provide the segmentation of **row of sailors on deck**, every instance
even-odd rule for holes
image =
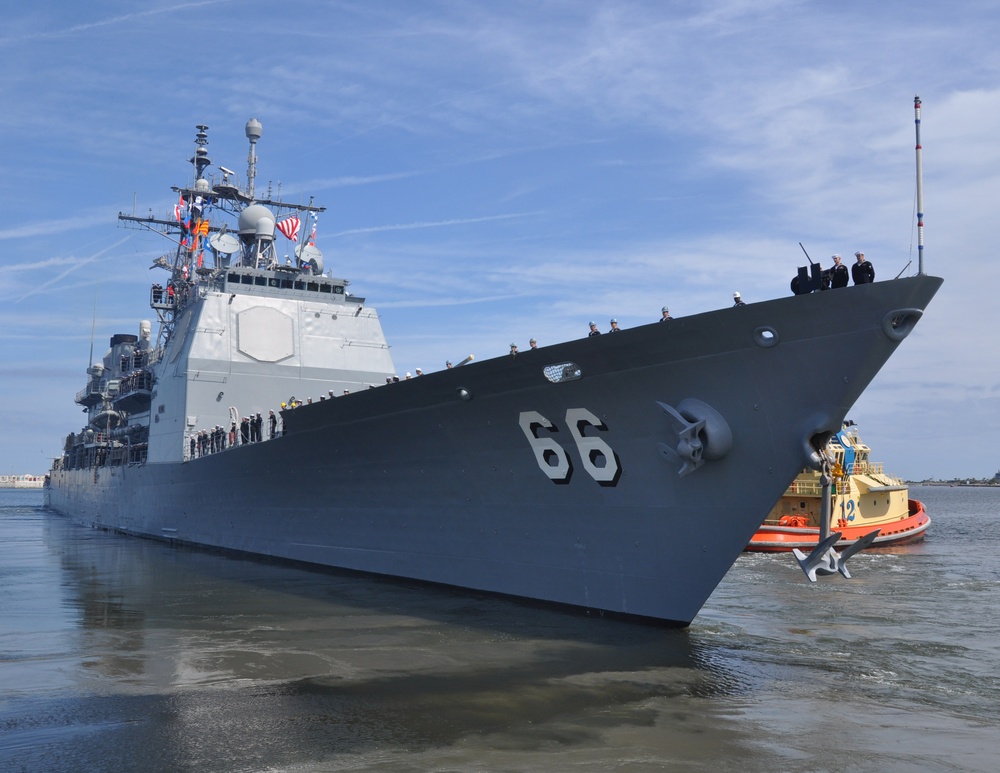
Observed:
[[[126,395],[139,390],[151,390],[152,386],[152,374],[147,370],[142,370],[127,374],[120,379],[119,390],[118,395]]]
[[[220,424],[209,430],[200,430],[191,434],[189,441],[190,458],[198,458],[223,451],[229,448],[257,442],[264,440],[263,418],[261,412],[243,417],[238,428],[236,422],[232,421],[228,432]],[[269,439],[274,439],[278,433],[278,418],[272,409],[267,419]]]
[[[835,265],[830,269],[823,271],[824,289],[832,286],[833,288],[846,287],[848,283],[848,268],[841,263],[841,258],[840,254],[835,254],[832,259]],[[855,285],[874,282],[875,274],[872,264],[866,258],[864,252],[859,251],[855,253],[856,262],[851,268],[851,277]],[[733,303],[734,307],[746,306],[740,292],[736,290],[733,294]],[[601,334],[594,321],[590,321],[588,336],[596,336]],[[660,322],[672,319],[667,306],[662,306]],[[617,320],[613,317],[610,321],[611,328],[608,332],[613,333],[620,330]],[[511,344],[511,354],[517,353],[517,344]],[[536,348],[535,339],[531,339],[531,349]]]
[[[589,321],[589,327],[588,338],[602,334],[597,328],[597,324],[593,321]],[[668,306],[663,306],[661,310],[661,318],[657,321],[662,322],[667,321],[672,319]],[[621,329],[616,318],[610,319],[610,328],[609,333],[619,332]],[[739,293],[737,292],[734,297],[739,299]]]
[[[151,300],[155,304],[172,306],[192,293],[195,283],[185,276],[170,281],[164,289],[158,282],[152,285],[152,293]]]
[[[167,284],[166,290],[159,284],[153,284],[152,289],[152,302],[158,304],[163,304],[164,302],[169,305],[174,305],[176,298],[176,291],[173,282]]]

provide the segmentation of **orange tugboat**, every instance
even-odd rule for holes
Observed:
[[[909,498],[906,482],[884,473],[882,464],[870,461],[870,448],[861,442],[854,422],[846,422],[844,428],[832,438],[827,447],[827,453],[832,463],[831,508],[830,530],[841,535],[833,547],[842,548],[852,545],[875,529],[879,531],[871,543],[872,547],[894,546],[922,540],[931,521],[921,501]],[[745,550],[757,552],[786,552],[795,549],[812,550],[819,543],[822,500],[821,472],[804,468],[771,511]]]

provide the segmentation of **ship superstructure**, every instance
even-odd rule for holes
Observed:
[[[159,257],[152,267],[165,270],[168,277],[150,288],[150,306],[157,316],[158,331],[154,342],[150,321],[140,322],[138,334],[115,334],[103,359],[89,368],[87,385],[76,398],[88,411],[88,427],[67,439],[67,465],[85,467],[109,456],[115,463],[169,463],[192,458],[192,438],[223,429],[227,448],[234,428],[298,400],[364,390],[393,376],[394,367],[376,310],[348,291],[349,281],[324,274],[323,254],[315,245],[310,219],[325,208],[253,197],[257,141],[261,135],[261,124],[253,118],[245,127],[250,144],[247,183],[241,187],[232,169],[209,174],[207,126],[198,125],[191,184],[173,189],[179,198],[172,219],[118,214],[124,224],[156,231],[176,246],[172,254]],[[291,256],[278,249],[278,239],[293,247]]]

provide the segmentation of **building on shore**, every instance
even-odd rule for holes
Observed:
[[[0,475],[0,488],[22,488],[41,489],[44,484],[45,476],[25,474],[23,475]]]

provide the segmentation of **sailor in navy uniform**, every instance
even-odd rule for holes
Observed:
[[[591,321],[589,324],[590,330],[587,337],[591,337],[600,335],[600,331],[598,330],[595,322]]]
[[[842,264],[840,255],[836,254],[832,256],[834,266],[830,269],[831,287],[835,289],[847,286],[849,281],[849,273],[847,267]]]
[[[617,319],[613,318],[610,321],[611,326],[610,333],[618,332],[621,330],[619,329]]]
[[[672,319],[667,306],[663,306],[661,310],[661,317],[660,322],[670,320]]]
[[[855,253],[856,263],[851,270],[853,280],[855,285],[870,283],[874,282],[875,276],[874,268],[870,262],[866,260],[863,252],[860,251]]]
[[[745,304],[741,297],[740,293],[738,291],[733,294],[734,302],[734,307],[744,306]]]

